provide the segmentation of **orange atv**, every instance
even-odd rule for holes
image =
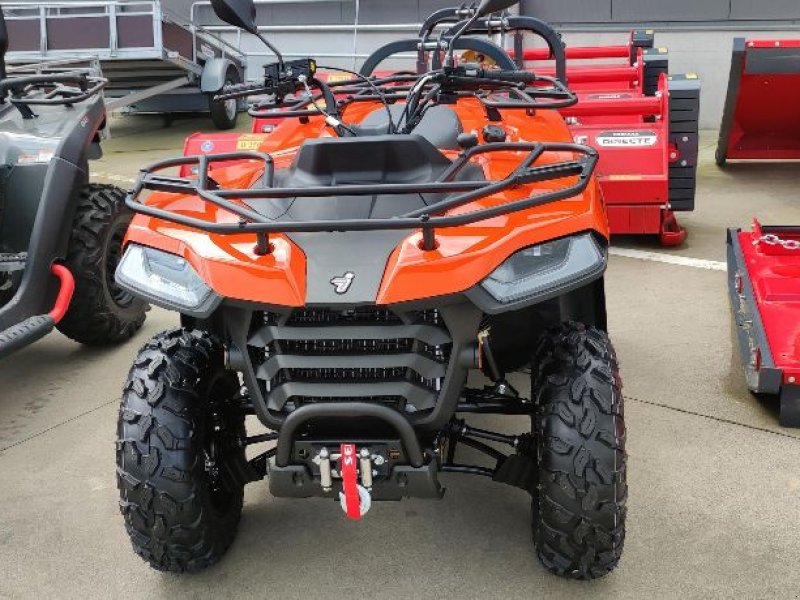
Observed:
[[[225,89],[225,97],[263,96],[251,109],[253,116],[283,120],[257,151],[175,158],[144,168],[126,203],[136,212],[116,276],[119,285],[136,296],[181,314],[181,327],[158,335],[142,348],[129,373],[119,417],[117,455],[121,508],[135,551],[158,570],[196,570],[217,562],[234,540],[246,483],[267,478],[273,496],[335,498],[349,518],[361,519],[374,501],[442,497],[441,472],[483,476],[531,493],[534,545],[543,564],[557,575],[585,579],[603,576],[616,567],[623,549],[627,490],[623,401],[616,355],[607,334],[603,279],[607,261],[608,225],[595,178],[596,151],[575,143],[556,109],[576,102],[575,95],[555,78],[454,62],[452,41],[438,70],[325,84],[313,59],[267,64],[263,82]],[[222,20],[257,35],[252,0],[211,0]],[[472,414],[517,415],[522,434],[510,435],[475,427],[460,417]],[[491,466],[458,464],[454,457],[459,443],[485,454]],[[531,372],[531,398],[523,398],[505,377],[515,371]],[[515,3],[509,0],[484,0],[470,12],[476,20]],[[491,383],[479,390],[465,387],[469,371],[482,371]],[[253,414],[269,432],[247,432],[245,416]],[[246,451],[257,444],[269,444],[261,454]],[[188,166],[195,177],[172,174]]]

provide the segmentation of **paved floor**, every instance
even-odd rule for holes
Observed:
[[[221,564],[200,575],[178,577],[153,572],[131,552],[117,507],[113,444],[119,390],[135,351],[150,335],[177,322],[173,314],[153,310],[142,333],[123,347],[104,352],[85,349],[56,334],[0,363],[0,597],[130,597],[411,598],[467,598],[602,597],[625,598],[800,598],[800,431],[778,428],[774,406],[748,395],[735,351],[725,289],[725,273],[613,256],[607,280],[611,332],[621,358],[627,405],[630,497],[627,548],[619,569],[604,580],[591,583],[564,582],[544,572],[531,552],[529,503],[523,493],[480,480],[444,476],[449,491],[442,502],[409,501],[377,505],[362,523],[348,523],[333,502],[272,500],[262,483],[249,486],[239,538]],[[724,261],[724,228],[730,225],[746,225],[754,212],[771,223],[800,223],[800,166],[740,166],[721,172],[712,163],[713,136],[704,137],[702,179],[697,212],[682,219],[691,232],[688,243],[670,254]],[[94,164],[99,178],[124,182],[135,175],[136,166],[179,150],[184,133],[208,125],[187,120],[164,130],[159,120],[139,117],[117,123],[104,160]],[[661,252],[653,243],[621,239],[619,246]]]

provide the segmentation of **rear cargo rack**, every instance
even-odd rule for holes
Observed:
[[[590,147],[569,143],[547,143],[509,142],[484,144],[463,151],[432,183],[378,183],[299,187],[275,187],[274,159],[269,154],[254,152],[238,152],[173,158],[155,163],[141,170],[138,179],[126,200],[128,207],[141,214],[217,234],[256,233],[259,238],[259,249],[266,254],[269,250],[268,233],[422,229],[425,249],[435,249],[434,229],[461,226],[520,211],[578,195],[586,188],[598,159],[598,153]],[[238,200],[410,194],[451,194],[424,207],[394,217],[332,220],[276,221],[236,202]],[[212,222],[146,204],[139,197],[145,190],[181,194],[193,194],[239,217],[238,223]],[[526,152],[525,158],[504,178],[499,180],[459,181],[453,180],[474,157],[494,152]],[[262,164],[264,171],[260,186],[244,189],[220,189],[209,175],[210,164],[226,161],[254,161]],[[543,192],[520,199],[455,215],[446,212],[488,196],[534,183],[562,179],[576,177],[576,181],[560,189]],[[165,169],[196,165],[197,179],[163,175]],[[574,153],[573,159],[536,165],[547,153]]]

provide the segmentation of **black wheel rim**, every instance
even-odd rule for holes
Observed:
[[[122,257],[122,250],[124,238],[127,228],[128,223],[119,223],[115,225],[109,240],[106,250],[105,267],[105,272],[106,286],[110,297],[115,304],[121,308],[125,308],[131,305],[134,300],[134,296],[130,293],[118,286],[115,280],[115,273],[120,261]]]

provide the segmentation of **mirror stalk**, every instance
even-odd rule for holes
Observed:
[[[283,56],[277,48],[266,39],[263,35],[258,32],[255,32],[255,36],[276,56],[279,64],[280,72],[283,73],[285,69],[284,60]]]
[[[454,53],[455,49],[455,43],[465,32],[469,30],[472,26],[480,17],[480,14],[477,10],[470,19],[465,24],[449,41],[449,46],[444,66],[451,68],[455,65]]]

